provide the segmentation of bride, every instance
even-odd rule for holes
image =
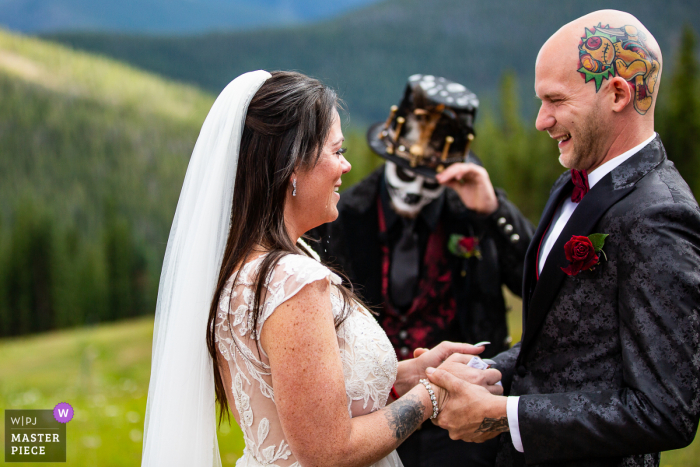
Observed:
[[[154,333],[152,372],[147,405],[142,466],[220,466],[216,438],[216,400],[222,421],[232,402],[233,414],[245,437],[245,450],[237,466],[401,466],[395,448],[424,421],[437,415],[446,393],[424,380],[425,368],[482,351],[482,347],[445,342],[411,360],[398,363],[391,344],[376,320],[333,271],[318,262],[301,238],[306,231],[336,218],[341,176],[351,168],[345,156],[336,94],[318,81],[298,73],[254,71],[237,77],[218,97],[204,123],[191,158],[169,238],[160,285]],[[501,373],[488,369],[483,377],[494,393]]]

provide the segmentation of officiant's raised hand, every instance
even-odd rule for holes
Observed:
[[[431,383],[445,389],[447,394],[439,404],[440,415],[432,422],[449,431],[450,439],[460,439],[464,441],[480,443],[488,440],[509,429],[506,410],[506,397],[494,395],[482,386],[469,383],[441,368],[429,368],[426,373]],[[500,373],[495,370],[476,370],[486,374],[490,372],[497,372],[500,380]]]
[[[473,163],[455,163],[450,165],[443,171],[436,175],[436,180],[441,184],[449,187],[455,191],[459,196],[462,202],[467,208],[482,214],[488,215],[494,212],[498,207],[498,200],[494,189],[487,171],[482,167]]]

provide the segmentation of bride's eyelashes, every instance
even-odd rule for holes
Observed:
[[[341,147],[335,154],[339,156],[340,156],[346,153],[347,152],[347,148],[343,147]]]

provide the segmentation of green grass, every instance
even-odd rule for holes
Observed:
[[[4,409],[50,409],[63,400],[75,408],[75,418],[67,425],[68,447],[66,466],[131,466],[140,464],[143,423],[149,379],[153,321],[150,317],[117,323],[49,333],[24,338],[0,340],[0,407]],[[234,465],[243,448],[242,435],[234,421],[232,428],[223,424],[218,435],[223,465]],[[662,454],[661,466],[700,466],[700,438],[696,438],[692,445],[687,448]],[[520,301],[509,294],[509,323],[514,342],[520,339]]]
[[[25,338],[0,340],[0,407],[4,409],[52,409],[57,403],[65,401],[74,407],[75,417],[67,426],[67,463],[55,465],[82,466],[131,466],[140,464],[142,445],[143,423],[149,382],[153,318],[148,318],[50,333]],[[234,422],[234,427],[223,426],[219,433],[219,442],[223,465],[233,465],[242,452],[243,446],[242,436]]]

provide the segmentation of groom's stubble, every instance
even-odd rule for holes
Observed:
[[[562,166],[569,169],[586,170],[593,165],[604,156],[607,150],[605,143],[607,134],[606,126],[600,116],[601,114],[600,109],[601,107],[599,99],[593,99],[591,107],[588,113],[580,122],[575,125],[571,125],[575,131],[576,139],[574,143],[573,149],[569,155],[560,154],[559,161]]]

